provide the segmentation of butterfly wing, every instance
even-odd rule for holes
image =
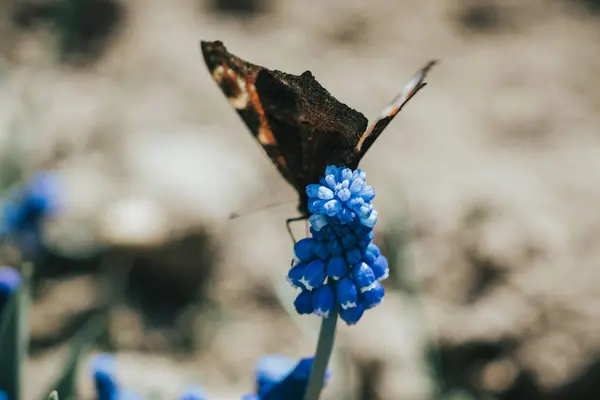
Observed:
[[[431,62],[417,73],[405,87],[401,94],[384,110],[381,116],[367,129],[368,122],[364,115],[337,100],[307,71],[298,76],[268,69],[245,61],[228,52],[221,41],[209,42],[201,41],[201,48],[206,63],[214,79],[282,175],[296,190],[299,196],[299,210],[303,215],[307,215],[307,198],[305,192],[306,185],[318,182],[327,165],[344,165],[354,169],[367,150],[401,109],[425,84],[424,79],[435,62]]]
[[[309,71],[298,76],[276,71],[265,70],[260,73],[256,82],[256,87],[272,130],[284,157],[295,172],[297,181],[303,194],[306,185],[318,182],[326,166],[331,164],[352,166],[355,156],[355,148],[368,123],[364,115],[335,99],[325,88],[321,86]]]
[[[256,89],[256,80],[263,67],[249,63],[228,52],[222,42],[218,41],[213,42],[201,41],[201,50],[206,64],[213,78],[233,107],[247,126],[252,134],[257,140],[281,174],[291,185],[296,186],[294,175],[278,147],[277,142],[269,124]]]
[[[402,91],[382,112],[379,118],[371,124],[358,141],[356,149],[361,159],[362,157],[393,119],[401,110],[408,101],[421,89],[426,85],[425,79],[429,71],[437,62],[435,59],[419,70],[405,86]]]
[[[318,182],[327,164],[348,165],[355,159],[355,148],[368,123],[367,119],[359,112],[338,101],[318,83],[309,71],[298,76],[264,68],[245,61],[228,52],[222,42],[209,42],[201,41],[201,49],[206,63],[214,79],[237,112],[283,176],[298,192],[300,213],[307,214],[307,201],[305,190],[306,184]]]

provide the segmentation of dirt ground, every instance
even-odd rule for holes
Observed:
[[[133,267],[124,299],[111,310],[111,340],[117,352],[123,384],[142,392],[158,391],[171,398],[188,382],[202,383],[213,399],[234,399],[251,390],[253,363],[264,353],[279,353],[300,357],[313,353],[318,329],[317,317],[298,318],[286,312],[294,296],[284,281],[292,249],[283,220],[295,215],[295,193],[280,177],[212,81],[199,54],[199,40],[222,40],[232,52],[258,64],[296,74],[309,70],[339,100],[373,118],[419,67],[432,58],[441,60],[429,77],[429,83],[391,124],[361,163],[378,195],[376,203],[381,216],[376,235],[385,248],[398,253],[394,278],[383,305],[368,313],[357,327],[340,327],[332,377],[324,399],[429,399],[458,388],[482,399],[600,399],[600,245],[600,187],[596,184],[600,171],[600,80],[600,6],[592,0],[473,0],[391,1],[387,0],[265,1],[255,13],[215,11],[213,2],[184,0],[90,1],[92,11],[81,13],[83,39],[67,39],[45,8],[54,2],[0,0],[0,69],[0,152],[11,155],[17,140],[23,170],[53,169],[64,182],[64,211],[46,226],[53,252],[71,260],[89,256],[89,272],[46,279],[33,309],[32,333],[42,349],[33,354],[27,399],[39,396],[56,371],[56,362],[64,356],[65,334],[77,316],[98,307],[107,294],[94,270],[107,260],[115,274]],[[81,397],[89,396],[91,385],[86,364],[82,364]]]

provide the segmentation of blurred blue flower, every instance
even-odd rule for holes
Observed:
[[[55,174],[48,172],[38,172],[21,188],[17,190],[4,209],[3,232],[12,233],[30,229],[37,229],[43,218],[53,214],[58,211],[59,205],[58,199],[60,195],[58,183]]]
[[[288,375],[296,365],[297,360],[293,358],[275,354],[261,357],[256,364],[255,371],[257,391],[256,391],[259,396],[264,395]]]
[[[340,306],[340,317],[349,325],[357,323],[365,311],[378,305],[382,302],[385,293],[380,281],[385,280],[389,274],[388,261],[373,242],[373,229],[379,217],[371,202],[375,196],[374,188],[366,184],[366,173],[359,169],[353,171],[345,167],[328,166],[319,184],[311,184],[307,186],[308,210],[312,214],[309,218],[311,237],[298,241],[294,248],[294,264],[288,274],[288,281],[301,291],[293,304],[301,315],[311,313],[326,317],[335,306]]]
[[[141,400],[142,397],[133,392],[122,388],[118,383],[116,376],[116,361],[112,355],[108,354],[99,354],[92,361],[92,368],[97,396],[97,400]]]
[[[187,388],[183,391],[179,397],[179,400],[207,400],[207,397],[205,392],[203,388],[199,386],[194,385]]]
[[[303,400],[306,390],[313,362],[313,358],[306,358],[299,360],[292,358],[279,355],[267,355],[258,360],[256,367],[256,394],[246,394],[241,400]],[[329,380],[330,372],[328,368],[325,378],[325,381]]]
[[[0,400],[9,400],[8,397],[7,393],[2,390],[0,390]]]
[[[58,179],[54,173],[46,172],[38,172],[22,187],[15,190],[9,197],[2,206],[1,215],[2,222],[0,229],[1,234],[13,238],[28,260],[41,248],[41,225],[45,218],[52,216],[59,210],[60,200],[60,187]]]
[[[18,288],[20,284],[22,279],[20,274],[15,268],[7,266],[0,266],[0,310],[2,309],[10,297]]]

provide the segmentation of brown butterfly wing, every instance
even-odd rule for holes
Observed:
[[[264,68],[245,61],[228,52],[222,42],[203,42],[201,48],[207,65],[214,79],[282,175],[298,192],[300,200],[299,209],[302,214],[307,215],[306,185],[318,182],[327,165],[345,165],[351,168],[357,168],[361,158],[404,105],[425,85],[424,79],[435,62],[431,62],[417,73],[405,87],[401,94],[383,111],[380,117],[367,129],[367,119],[359,112],[338,101],[325,88],[320,85],[309,71],[298,76]]]
[[[434,60],[429,62],[415,74],[409,82],[405,86],[402,91],[382,112],[379,118],[371,124],[368,130],[364,132],[358,143],[357,148],[361,158],[371,146],[396,115],[397,115],[408,101],[421,89],[426,85],[425,79],[429,71],[438,61]]]
[[[252,64],[228,52],[222,42],[218,41],[213,42],[201,41],[201,50],[207,66],[213,78],[232,106],[240,116],[281,174],[291,185],[296,186],[293,173],[288,166],[285,159],[279,150],[277,142],[270,127],[255,86],[257,77],[263,67]]]
[[[364,115],[337,100],[324,88],[320,85],[309,71],[298,76],[276,71],[262,70],[256,79],[256,88],[279,149],[282,153],[294,175],[303,205],[307,205],[304,192],[306,185],[318,182],[327,165],[346,165],[353,168],[357,167],[359,154],[356,149],[357,144],[366,128],[368,122]]]
[[[363,115],[338,101],[316,81],[309,71],[298,76],[268,69],[248,62],[228,52],[222,42],[209,42],[201,41],[201,48],[206,63],[214,79],[237,112],[283,176],[297,190],[300,200],[299,209],[303,214],[307,214],[306,184],[318,182],[328,164],[356,166],[358,162],[357,144],[366,128],[368,121]]]

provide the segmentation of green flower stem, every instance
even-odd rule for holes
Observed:
[[[19,399],[23,397],[23,374],[29,350],[29,327],[28,323],[29,315],[29,287],[33,266],[28,263],[24,263],[21,269],[22,280],[19,288],[12,296],[8,303],[0,321],[0,366],[0,386],[8,395],[8,399]]]
[[[328,317],[323,319],[320,330],[315,357],[313,363],[306,393],[305,400],[318,400],[324,384],[325,376],[334,345],[336,328],[338,317],[338,311],[337,306],[333,308]]]

